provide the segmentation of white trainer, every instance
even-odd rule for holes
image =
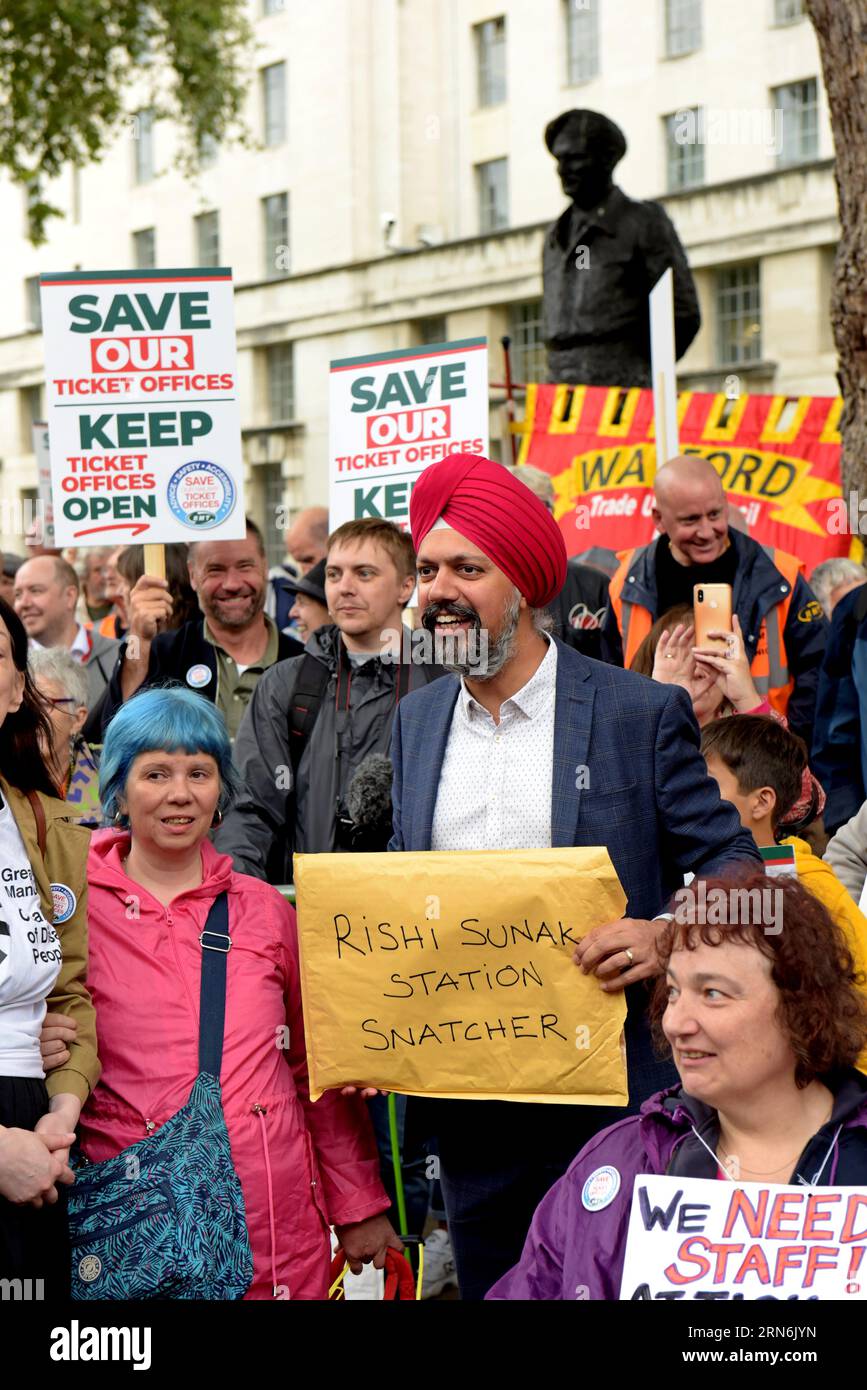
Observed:
[[[428,1235],[424,1243],[424,1266],[422,1280],[422,1299],[428,1299],[436,1296],[449,1286],[457,1286],[456,1267],[448,1231],[438,1227]]]

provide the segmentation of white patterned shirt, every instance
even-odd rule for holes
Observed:
[[[557,664],[557,645],[548,638],[548,650],[538,669],[524,687],[502,703],[499,724],[472,696],[463,682],[456,702],[442,766],[432,828],[432,850],[530,849],[551,847],[551,811]]]
[[[44,1076],[39,1040],[47,1003],[62,964],[61,944],[54,926],[43,917],[36,882],[26,849],[12,812],[4,798],[0,795],[0,1076],[40,1078]]]
[[[89,631],[85,628],[83,624],[79,623],[72,644],[67,649],[72,657],[81,664],[85,664],[90,656],[92,648],[92,638]],[[34,638],[30,638],[30,646],[36,650],[45,650],[46,646]]]

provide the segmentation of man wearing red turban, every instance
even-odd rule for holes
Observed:
[[[429,600],[422,612],[422,624],[446,645],[436,655],[451,671],[488,683],[496,677],[511,656],[520,633],[523,656],[518,668],[512,668],[511,683],[518,677],[530,678],[549,648],[543,631],[552,625],[542,611],[562,589],[568,565],[563,536],[549,511],[529,489],[498,464],[477,455],[454,454],[425,470],[411,495],[410,516],[415,550],[427,539],[428,549],[443,546],[439,533],[461,536],[469,545],[461,568],[467,577],[472,570],[476,576],[455,599],[440,599],[440,587],[429,587],[420,569],[420,582]],[[472,660],[469,636],[482,635],[481,659]]]
[[[464,634],[465,649],[449,664],[462,678],[446,677],[406,696],[398,707],[392,740],[394,829],[390,850],[528,849],[557,846],[607,846],[627,897],[629,917],[590,930],[575,951],[576,963],[606,990],[626,989],[628,1012],[626,1031],[631,1110],[678,1076],[672,1065],[656,1061],[649,1038],[644,981],[656,973],[657,916],[689,872],[721,875],[735,861],[761,862],[752,838],[707,773],[687,692],[589,659],[549,635],[550,621],[543,610],[564,584],[567,552],[559,528],[543,504],[501,465],[473,455],[452,455],[426,469],[412,492],[410,511],[423,624],[445,645],[449,634]],[[429,1131],[437,1137],[442,1185],[463,1298],[477,1299],[517,1261],[536,1205],[591,1135],[630,1112],[619,1109],[464,1100],[433,1102]],[[487,639],[474,655],[469,652],[471,634]]]
[[[550,512],[528,488],[500,465],[475,454],[453,454],[425,470],[412,492],[410,507],[412,537],[416,549],[438,521],[476,542],[521,592],[533,608],[545,608],[561,590],[566,576],[567,554],[562,535]]]

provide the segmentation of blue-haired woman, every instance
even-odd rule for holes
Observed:
[[[207,836],[234,792],[235,778],[226,728],[216,708],[185,688],[149,689],[122,706],[107,729],[100,770],[101,804],[117,827],[94,835],[89,862],[90,987],[94,1000],[104,1072],[81,1117],[81,1144],[89,1161],[105,1160],[155,1133],[186,1103],[198,1071],[199,997],[203,952],[200,938],[216,895],[227,893],[229,925],[224,1043],[220,1080],[233,1166],[240,1180],[253,1262],[248,1298],[326,1298],[329,1264],[329,1224],[333,1224],[352,1268],[368,1260],[381,1267],[388,1245],[400,1246],[384,1213],[389,1200],[379,1180],[377,1151],[362,1100],[329,1092],[313,1105],[309,1099],[294,911],[271,885],[233,871],[230,859],[216,852]]]

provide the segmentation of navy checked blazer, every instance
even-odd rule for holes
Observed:
[[[700,749],[699,732],[686,691],[588,658],[555,639],[558,648],[551,817],[552,847],[606,845],[628,900],[626,915],[648,920],[664,909],[687,871],[710,877],[741,861],[763,862],[750,833],[742,828],[736,808],[721,799],[716,782],[708,775]],[[460,683],[457,676],[446,676],[402,698],[392,733],[394,831],[389,850],[426,851],[431,849],[431,831],[442,765]]]

